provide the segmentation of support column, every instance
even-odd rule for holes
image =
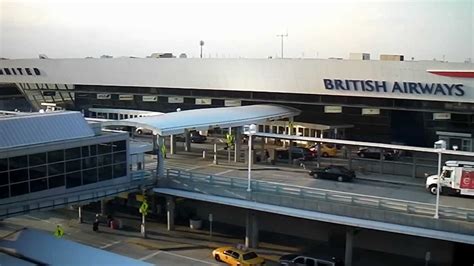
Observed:
[[[238,162],[240,161],[241,147],[241,131],[242,127],[239,127],[235,128],[235,143],[234,148],[235,146],[234,155],[234,162]]]
[[[165,171],[164,158],[164,154],[162,154],[162,150],[161,149],[162,145],[164,145],[164,137],[160,136],[158,136],[157,139],[157,148],[158,146],[157,153],[157,167],[156,171],[158,176],[163,178]]]
[[[290,138],[289,143],[288,152],[288,156],[289,164],[291,165],[293,164],[293,160],[291,152],[291,147],[293,146],[293,142]],[[290,135],[291,137],[293,130],[293,125],[294,119],[295,118],[291,117],[289,119],[288,131],[288,135]]]
[[[217,144],[215,140],[215,139],[214,137],[213,146],[213,164],[217,165],[218,164],[217,153]]]
[[[186,129],[184,134],[185,136],[185,150],[186,152],[190,152],[191,150],[191,136],[189,130]]]
[[[100,213],[101,211],[101,215],[106,215],[107,211],[107,201],[106,199],[102,199],[101,201],[100,199],[100,204],[101,208]]]
[[[175,204],[174,197],[169,196],[167,197],[166,198],[167,219],[167,230],[169,231],[173,231],[175,227],[174,222],[175,214]]]
[[[227,141],[228,141],[226,137],[227,148],[228,158],[228,163],[232,162],[231,161],[231,148],[228,144]],[[229,127],[228,130],[228,134],[231,135],[232,135],[232,127]]]
[[[254,211],[249,210],[247,211],[246,222],[246,226],[245,247],[248,248],[257,248],[258,246],[259,231],[258,228],[258,222],[256,214]]]
[[[170,154],[172,155],[176,154],[176,137],[175,139],[174,135],[170,135]]]
[[[82,206],[78,206],[78,219],[79,223],[83,223],[82,210]]]
[[[345,255],[345,265],[348,266],[352,266],[352,257],[353,245],[354,229],[348,227],[346,230],[346,236]]]

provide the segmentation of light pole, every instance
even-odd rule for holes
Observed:
[[[202,39],[200,42],[200,58],[202,58],[202,47],[203,49],[204,42]]]
[[[251,192],[251,176],[252,156],[252,138],[253,134],[255,134],[257,130],[256,129],[256,125],[254,124],[250,124],[252,125],[245,125],[244,128],[244,134],[247,134],[249,139],[248,140],[248,183],[247,192]]]
[[[284,58],[283,51],[283,37],[288,37],[288,33],[284,34],[281,34],[276,36],[281,38],[281,58]]]
[[[439,218],[439,206],[440,186],[441,173],[442,155],[442,151],[446,149],[446,141],[443,140],[435,141],[434,148],[437,149],[438,155],[438,171],[436,195],[436,202],[434,218],[437,219]]]

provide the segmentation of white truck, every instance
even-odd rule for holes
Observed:
[[[474,162],[462,161],[447,161],[445,165],[442,169],[441,175],[441,179],[439,180],[440,188],[440,192],[449,192],[462,195],[469,195],[474,196]],[[426,189],[432,194],[436,195],[437,189],[438,175],[432,175],[427,177],[426,184]]]

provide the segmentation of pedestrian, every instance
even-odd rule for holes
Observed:
[[[94,219],[93,226],[93,230],[94,232],[98,232],[99,228],[99,214],[96,214],[95,221]]]

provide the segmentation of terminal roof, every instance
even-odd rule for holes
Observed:
[[[49,113],[33,113],[26,115],[19,115],[0,117],[0,149],[7,148],[58,141],[74,139],[94,136],[94,132],[83,117],[80,112],[51,112]]]
[[[185,129],[192,130],[206,130],[217,127],[224,128],[240,126],[255,123],[262,123],[268,120],[276,120],[296,116],[300,114],[300,110],[290,107],[275,105],[252,105],[248,106],[228,107],[198,109],[167,113],[162,115],[145,117],[114,121],[103,122],[103,126],[130,126],[146,128],[152,130],[154,134],[164,136],[184,133]]]

